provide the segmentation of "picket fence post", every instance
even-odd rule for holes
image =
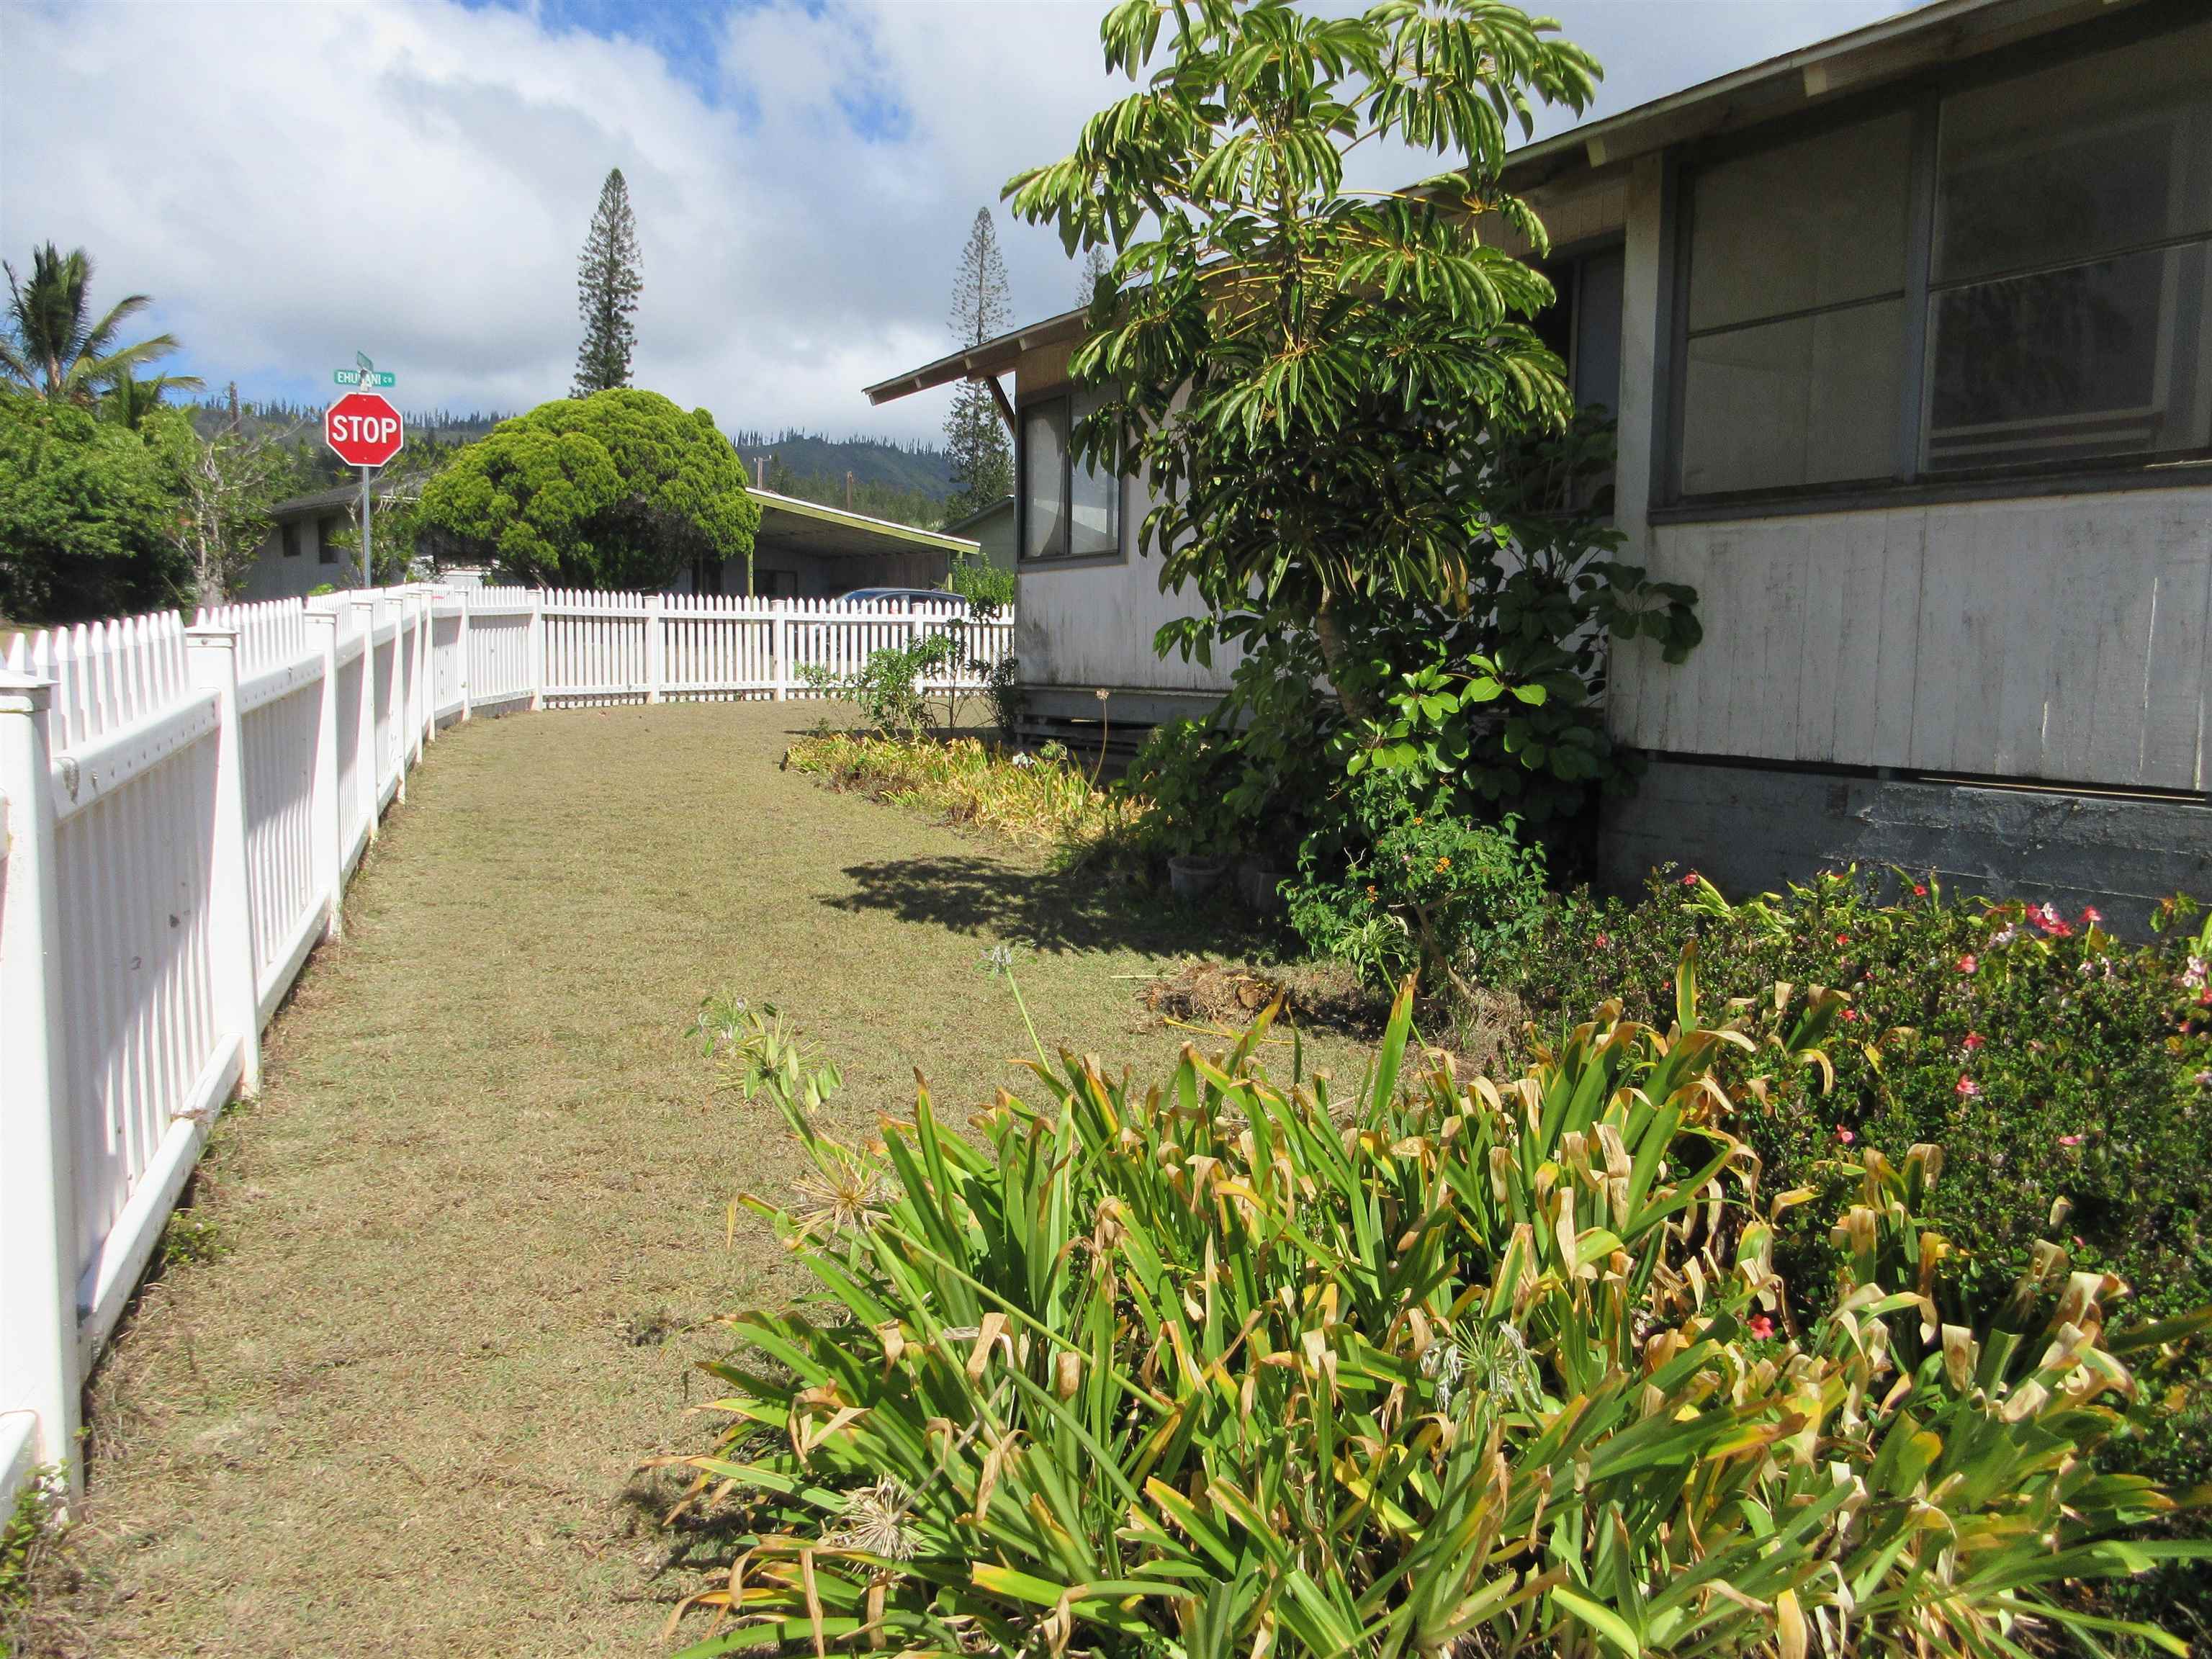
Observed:
[[[529,653],[531,667],[532,712],[544,709],[547,666],[545,608],[545,590],[541,587],[532,592],[531,618],[529,625]]]
[[[773,701],[788,701],[791,682],[788,644],[789,635],[787,613],[773,598],[769,602],[771,616],[771,643],[773,684]]]
[[[394,805],[405,803],[409,750],[411,740],[407,728],[405,653],[408,634],[404,599],[393,600],[398,613],[391,646],[392,654],[386,713],[388,735],[389,760],[394,774]]]
[[[471,605],[469,589],[464,587],[457,591],[460,608],[457,641],[459,686],[460,693],[459,722],[466,723],[472,719],[471,678]]]
[[[303,615],[311,643],[319,653],[322,674],[310,807],[314,884],[325,907],[324,939],[335,940],[342,937],[344,848],[338,759],[339,670],[337,654],[337,616],[329,611],[308,610]]]
[[[439,593],[436,589],[422,589],[420,603],[418,665],[416,677],[422,712],[416,723],[420,737],[415,757],[418,764],[428,745],[436,740],[437,690],[435,678],[436,625],[434,611]]]
[[[373,841],[380,832],[380,801],[381,761],[375,741],[376,712],[374,629],[377,601],[373,594],[356,593],[348,601],[356,608],[364,647],[361,656],[360,693],[356,704],[357,729],[356,771],[368,837]]]
[[[76,1177],[68,1106],[62,948],[48,708],[50,682],[0,668],[0,860],[4,860],[4,905],[0,905],[0,959],[9,969],[0,989],[0,1167],[10,1188],[0,1212],[0,1398],[23,1404],[33,1415],[33,1455],[39,1463],[65,1466],[70,1494],[82,1491],[77,1443],[82,1384],[76,1368]]]
[[[646,599],[645,647],[647,702],[655,704],[664,701],[665,647],[664,622],[665,601],[664,595],[654,593]]]
[[[185,629],[190,675],[195,690],[216,691],[217,700],[215,796],[207,900],[215,1018],[218,1030],[235,1030],[240,1043],[240,1094],[252,1097],[261,1089],[259,1001],[246,838],[246,804],[238,702],[237,629],[199,623]]]

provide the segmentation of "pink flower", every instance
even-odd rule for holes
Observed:
[[[1610,949],[1612,942],[1608,935],[1603,933],[1600,933],[1595,936],[1595,944],[1597,948],[1603,949]]]
[[[1681,879],[1681,884],[1686,887],[1693,887],[1698,884],[1698,873],[1693,871],[1686,874]]]
[[[2212,1088],[2212,1068],[2197,1073],[2192,1079],[2198,1086]]]
[[[1915,897],[1923,897],[1927,896],[1928,889],[1924,884],[1914,883],[1911,890]]]
[[[1839,1144],[1848,1146],[1855,1143],[1856,1138],[1855,1133],[1847,1127],[1839,1126],[1836,1131],[1836,1137]]]
[[[1768,1340],[1773,1337],[1775,1328],[1772,1319],[1765,1315],[1760,1314],[1753,1316],[1747,1322],[1748,1334],[1756,1340]]]
[[[1855,1023],[1859,1018],[1859,1014],[1856,1009],[1846,1007],[1842,1013],[1842,1018],[1848,1023]]]
[[[1844,933],[1839,933],[1835,935],[1835,943],[1839,946],[1848,945],[1849,941],[1849,935]]]
[[[1979,1048],[1984,1045],[1986,1040],[1979,1032],[1971,1031],[1964,1038],[1962,1046],[1970,1052]]]
[[[2082,1137],[2079,1134],[2067,1134],[2058,1138],[2057,1145],[2067,1147],[2077,1147],[2081,1144]]]
[[[2212,978],[2212,964],[2208,964],[2206,959],[2191,955],[2187,960],[2180,981],[2184,988],[2196,988],[2206,986],[2209,978]]]
[[[2027,910],[2027,918],[2046,934],[2057,938],[2069,937],[2074,930],[2059,915],[2052,905],[2047,902]]]
[[[1976,972],[1978,964],[1977,957],[1972,952],[1960,955],[1957,962],[1957,969],[1961,975],[1971,975]]]
[[[1982,1092],[1978,1085],[1968,1076],[1961,1075],[1954,1091],[1961,1098],[1972,1098],[1978,1097]]]
[[[2093,906],[2084,907],[2080,917],[2081,922],[2087,927],[2100,923],[2103,919],[2100,912]]]

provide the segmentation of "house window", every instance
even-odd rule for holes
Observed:
[[[1022,411],[1020,450],[1022,554],[1028,560],[1113,556],[1120,552],[1121,479],[1073,462],[1070,426],[1090,410],[1090,400],[1063,396],[1026,404]]]
[[[335,539],[343,526],[341,516],[333,514],[322,517],[316,522],[319,563],[334,564],[339,562],[340,552]]]
[[[1690,271],[1682,414],[1681,490],[1691,495],[1889,477],[1894,467],[1899,399],[1897,378],[1904,343],[1912,118],[1900,112],[1729,161],[1704,171],[1691,188]]]
[[[2197,24],[2033,71],[1925,95],[1910,106],[1703,167],[1685,179],[1686,289],[1679,309],[1677,500],[2165,460],[2212,451],[2212,341],[2207,272],[2212,248],[2212,25]]]
[[[1564,362],[1567,387],[1577,408],[1617,415],[1620,394],[1625,264],[1623,248],[1618,243],[1547,262],[1540,269],[1554,288],[1555,301],[1533,320],[1537,335]],[[1610,515],[1613,510],[1614,470],[1608,465],[1600,474],[1578,476],[1572,485],[1573,501],[1561,503]]]
[[[1547,262],[1540,269],[1554,288],[1555,302],[1537,316],[1534,325],[1539,336],[1566,365],[1565,380],[1577,405],[1616,414],[1619,402],[1625,262],[1622,247],[1618,244]]]
[[[279,526],[282,556],[288,558],[298,556],[301,551],[299,524],[294,520],[285,520]]]
[[[2190,451],[2212,441],[2207,383],[2206,272],[2212,210],[2212,27],[2199,27],[1948,99],[1943,109],[1931,278],[1929,402],[1923,463],[1929,471]]]

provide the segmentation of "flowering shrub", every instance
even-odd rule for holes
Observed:
[[[1467,1079],[1411,1046],[1409,987],[1358,1091],[1271,1080],[1256,1063],[1267,1016],[1226,1055],[1185,1054],[1165,1085],[1141,1092],[1087,1058],[1039,1059],[1036,1104],[1002,1091],[965,1139],[941,1127],[928,1094],[866,1147],[831,1140],[807,1103],[836,1082],[763,1015],[729,1046],[733,1072],[775,1100],[814,1165],[795,1206],[756,1200],[821,1286],[814,1307],[739,1319],[750,1351],[710,1366],[730,1427],[714,1453],[664,1460],[696,1473],[679,1510],[724,1528],[728,1559],[678,1612],[697,1614],[696,1656],[743,1650],[1123,1656],[1722,1656],[1934,1652],[2008,1659],[2112,1629],[2060,1597],[2063,1587],[2203,1554],[2185,1543],[2118,1543],[2112,1534],[2171,1506],[2148,1483],[2094,1472],[2136,1364],[2176,1333],[2119,1316],[2118,1282],[2044,1246],[1998,1311],[1971,1325],[1943,1317],[1926,1287],[1946,1241],[1919,1221],[1942,1160],[1921,1146],[1894,1164],[1869,1149],[1832,1218],[1845,1248],[1817,1281],[1785,1286],[1773,1261],[1774,1224],[1802,1194],[1769,1192],[1736,1130],[1775,1084],[1825,1065],[1842,998],[1792,992],[1707,1025],[1686,971],[1667,1032],[1606,1012],[1510,1082]]]
[[[1656,882],[1640,904],[1567,901],[1550,909],[1538,934],[1501,978],[1540,1012],[1540,1030],[1587,1017],[1603,998],[1620,995],[1630,1016],[1651,1018],[1668,1006],[1676,963],[1692,944],[1704,988],[1720,996],[1764,1000],[1780,985],[1835,987],[1847,994],[1826,1076],[1780,1077],[1739,1129],[1779,1188],[1806,1188],[1819,1199],[1784,1216],[1777,1232],[1777,1263],[1793,1283],[1815,1283],[1832,1254],[1822,1209],[1857,1179],[1856,1147],[1942,1144],[1954,1154],[1925,1212],[1951,1243],[1940,1279],[1952,1317],[1977,1318],[2000,1304],[2045,1237],[2060,1239],[2081,1264],[2126,1280],[2146,1316],[2167,1317],[2212,1301],[2212,995],[2207,993],[2208,943],[2184,903],[2169,906],[2157,944],[2136,947],[2109,935],[2094,910],[2063,915],[2049,905],[1954,903],[1930,880],[1911,884],[1902,902],[1877,904],[1854,878],[1839,875],[1732,906],[1694,872]],[[2136,1439],[2116,1455],[2183,1488],[2212,1481],[2212,1358],[2203,1342],[2155,1362]],[[2203,1626],[2212,1605],[2200,1589],[2169,1618]]]
[[[1352,781],[1331,822],[1308,836],[1299,853],[1297,878],[1285,888],[1291,924],[1310,951],[1350,965],[1367,983],[1385,992],[1411,972],[1429,989],[1470,992],[1468,975],[1534,927],[1546,897],[1542,854],[1518,841],[1515,820],[1489,826],[1430,807],[1399,776],[1371,773]]]

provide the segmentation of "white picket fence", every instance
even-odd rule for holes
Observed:
[[[960,638],[963,659],[935,688],[980,685],[978,669],[1011,649],[1011,616],[973,617],[963,603],[838,606],[833,602],[416,586],[204,610],[192,625],[173,612],[14,637],[0,659],[0,1500],[37,1464],[73,1462],[82,1381],[126,1305],[216,1117],[233,1094],[258,1088],[260,1036],[317,942],[339,933],[343,889],[391,803],[441,726],[479,713],[553,707],[816,695],[799,672],[809,665],[848,674],[878,649],[945,632]]]

